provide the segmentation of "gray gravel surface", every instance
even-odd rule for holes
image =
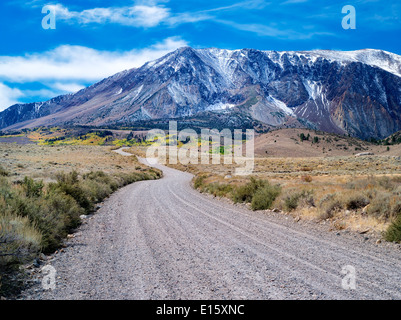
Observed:
[[[45,261],[57,270],[56,289],[44,291],[39,284],[24,292],[22,299],[401,299],[401,271],[400,246],[385,243],[377,244],[369,236],[337,231],[329,232],[327,226],[309,222],[296,222],[293,218],[274,212],[256,212],[199,193],[190,186],[192,175],[158,165],[164,172],[164,179],[138,182],[120,189],[104,202],[96,214],[87,219],[64,249]],[[345,290],[342,286],[342,267],[352,265],[356,271],[356,289]],[[39,272],[37,282],[41,276]]]

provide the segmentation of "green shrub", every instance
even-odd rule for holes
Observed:
[[[231,185],[227,184],[221,184],[217,182],[209,184],[208,185],[204,187],[204,191],[205,191],[213,195],[218,197],[222,197],[226,196],[230,193],[232,192],[233,188]]]
[[[401,200],[400,200],[396,201],[396,202],[392,204],[391,212],[393,217],[397,217],[401,215]]]
[[[358,194],[352,194],[346,197],[344,201],[345,203],[345,208],[349,210],[355,210],[367,206],[370,202],[369,198],[365,196],[365,195],[361,193],[356,193]]]
[[[67,195],[59,190],[51,190],[46,196],[36,203],[36,214],[33,215],[33,220],[37,227],[41,232],[43,236],[42,247],[43,245],[43,251],[47,253],[55,250],[61,245],[64,238],[81,223],[80,216],[86,212],[71,196]]]
[[[40,181],[36,181],[31,178],[25,177],[22,183],[22,186],[24,190],[27,197],[40,197],[42,194],[44,185],[42,180]]]
[[[91,180],[86,180],[82,182],[81,182],[80,186],[83,192],[84,192],[91,203],[97,203],[108,197],[113,191],[112,187],[110,185]]]
[[[24,282],[23,276],[18,268],[19,264],[31,261],[39,252],[42,238],[41,235],[30,222],[28,218],[7,214],[4,201],[1,198],[0,203],[0,296],[6,296],[12,294],[18,294]]]
[[[391,193],[385,192],[379,192],[373,199],[367,209],[368,214],[379,218],[386,219],[390,218],[392,215],[392,211],[391,200],[392,196]]]
[[[73,171],[68,173],[62,172],[56,174],[56,181],[57,179],[58,183],[62,183],[72,185],[76,184],[79,182],[79,178],[78,171],[77,173],[74,169]]]
[[[89,213],[93,211],[94,207],[88,196],[84,191],[82,187],[78,184],[59,183],[55,185],[51,185],[53,190],[58,190],[63,193],[72,197],[78,204],[78,205],[84,209],[86,213]]]
[[[149,177],[149,179],[157,179],[162,177],[162,172],[161,170],[157,170],[153,168],[151,168],[147,169],[148,173],[146,175],[150,176]]]
[[[194,180],[194,187],[195,189],[199,189],[203,186],[204,182],[204,181],[206,178],[207,177],[203,175],[201,176],[197,176]]]
[[[401,242],[401,215],[399,215],[390,225],[384,234],[384,237],[386,241],[395,242]]]
[[[83,176],[84,181],[87,180],[94,181],[98,183],[99,184],[106,185],[113,191],[117,190],[119,186],[118,182],[109,175],[101,171],[97,171],[95,172],[91,172]]]
[[[268,184],[268,181],[259,179],[256,179],[252,177],[248,183],[242,186],[236,187],[232,194],[232,200],[236,203],[240,203],[238,202],[245,203],[243,202],[248,203],[252,202],[253,197],[258,189],[262,188]]]
[[[135,173],[125,174],[124,174],[121,176],[122,180],[122,184],[121,186],[127,185],[138,181],[149,180],[154,179],[161,176],[151,172],[150,173],[146,172],[133,172]]]
[[[56,177],[57,183],[55,184],[53,183],[48,186],[53,191],[57,190],[63,193],[72,197],[78,204],[78,205],[84,209],[86,213],[90,213],[93,209],[93,204],[90,200],[88,194],[86,194],[80,184],[79,176],[75,170],[69,173],[58,173]],[[95,177],[99,177],[96,174]]]
[[[0,176],[8,176],[9,174],[9,172],[1,166],[0,167]]]
[[[72,197],[67,195],[58,189],[50,189],[47,193],[39,197],[26,197],[25,193],[19,194],[16,190],[8,200],[3,199],[6,204],[4,213],[14,216],[19,216],[28,219],[32,226],[39,231],[42,236],[41,247],[44,252],[50,252],[58,248],[61,244],[62,240],[66,237],[67,233],[78,226],[80,222],[79,216],[85,213],[85,212]]]
[[[0,271],[12,264],[19,263],[25,263],[34,257],[41,247],[42,236],[30,222],[28,218],[10,214],[5,212],[4,205],[0,207],[1,212],[0,215]]]
[[[9,200],[12,196],[13,192],[10,185],[8,181],[5,177],[1,176],[0,177],[0,197],[1,197],[7,200],[8,198]]]
[[[281,189],[279,186],[275,185],[265,184],[264,186],[257,189],[252,198],[251,205],[252,210],[262,210],[271,209],[271,207],[274,201],[280,193]]]
[[[285,210],[290,211],[297,209],[301,201],[301,200],[305,203],[303,204],[310,206],[314,206],[313,192],[312,190],[308,190],[296,191],[296,189],[289,189],[286,193],[282,200],[283,204],[282,205]]]
[[[289,196],[284,199],[284,209],[288,210],[286,211],[291,211],[296,209],[298,206],[298,204],[300,196],[299,194],[294,194]]]
[[[326,201],[322,201],[320,205],[320,214],[319,219],[324,220],[329,219],[333,217],[335,213],[343,209],[344,207],[343,203],[340,200],[333,196],[334,197],[329,197]]]
[[[10,286],[16,287],[15,275],[10,276],[11,269],[18,273],[18,265],[33,258],[40,250],[45,253],[51,253],[60,247],[67,235],[80,225],[81,221],[80,216],[93,210],[94,204],[104,199],[119,187],[140,180],[153,179],[161,175],[158,171],[153,170],[149,172],[140,172],[126,173],[112,176],[100,171],[89,173],[80,178],[77,172],[61,173],[57,174],[57,182],[44,185],[43,181],[36,181],[27,177],[22,181],[14,185],[10,184],[4,176],[0,176],[0,293],[11,292]]]

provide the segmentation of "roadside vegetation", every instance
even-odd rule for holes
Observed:
[[[72,233],[81,223],[83,217],[95,212],[97,205],[119,188],[131,183],[142,180],[156,179],[161,176],[161,171],[147,167],[139,163],[135,156],[131,157],[124,157],[114,153],[108,148],[96,146],[65,146],[59,149],[49,146],[23,145],[16,145],[2,144],[0,148],[3,156],[0,160],[0,296],[8,296],[17,294],[24,283],[24,270],[22,266],[39,261],[40,254],[50,254],[62,247],[68,234]]]
[[[401,176],[370,176],[357,178],[337,179],[318,181],[313,181],[312,176],[302,176],[297,180],[284,180],[273,182],[266,179],[251,178],[238,180],[232,179],[227,182],[220,181],[212,174],[203,173],[196,176],[193,181],[195,188],[202,192],[209,193],[217,197],[227,197],[235,203],[248,203],[251,210],[260,210],[273,209],[302,218],[309,218],[319,221],[331,221],[335,229],[340,230],[349,227],[353,228],[357,223],[359,228],[366,228],[373,229],[378,225],[384,239],[388,241],[401,242]]]
[[[194,178],[194,187],[202,192],[210,193],[218,197],[228,197],[235,203],[249,203],[252,210],[260,210],[271,209],[272,206],[275,200],[281,191],[281,187],[278,185],[272,185],[266,180],[256,179],[251,177],[249,182],[241,185],[231,185],[227,183],[221,183],[217,182],[209,183],[205,183],[206,176],[202,175]]]

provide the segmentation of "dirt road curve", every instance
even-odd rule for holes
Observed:
[[[305,225],[279,215],[249,211],[198,193],[190,187],[191,174],[159,166],[164,170],[165,177],[161,180],[140,182],[127,186],[112,195],[89,221],[85,223],[63,252],[56,255],[50,263],[57,271],[57,282],[55,291],[47,291],[37,288],[26,293],[26,299],[367,299],[401,299],[401,267],[400,250],[393,246],[379,245],[363,241],[363,237],[324,231],[319,226]],[[342,286],[342,266],[352,265],[356,271],[356,290],[345,290]]]

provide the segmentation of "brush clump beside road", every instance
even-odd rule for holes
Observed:
[[[161,172],[151,168],[147,168],[138,164],[136,170],[108,173],[96,169],[83,174],[76,171],[65,172],[60,170],[53,176],[53,181],[45,182],[41,179],[25,176],[20,181],[6,169],[0,165],[0,272],[0,295],[16,295],[24,284],[24,275],[20,265],[33,261],[33,266],[39,266],[41,262],[45,260],[44,254],[50,254],[63,247],[66,238],[78,227],[87,216],[95,212],[99,203],[105,199],[118,189],[133,182],[159,178]]]

